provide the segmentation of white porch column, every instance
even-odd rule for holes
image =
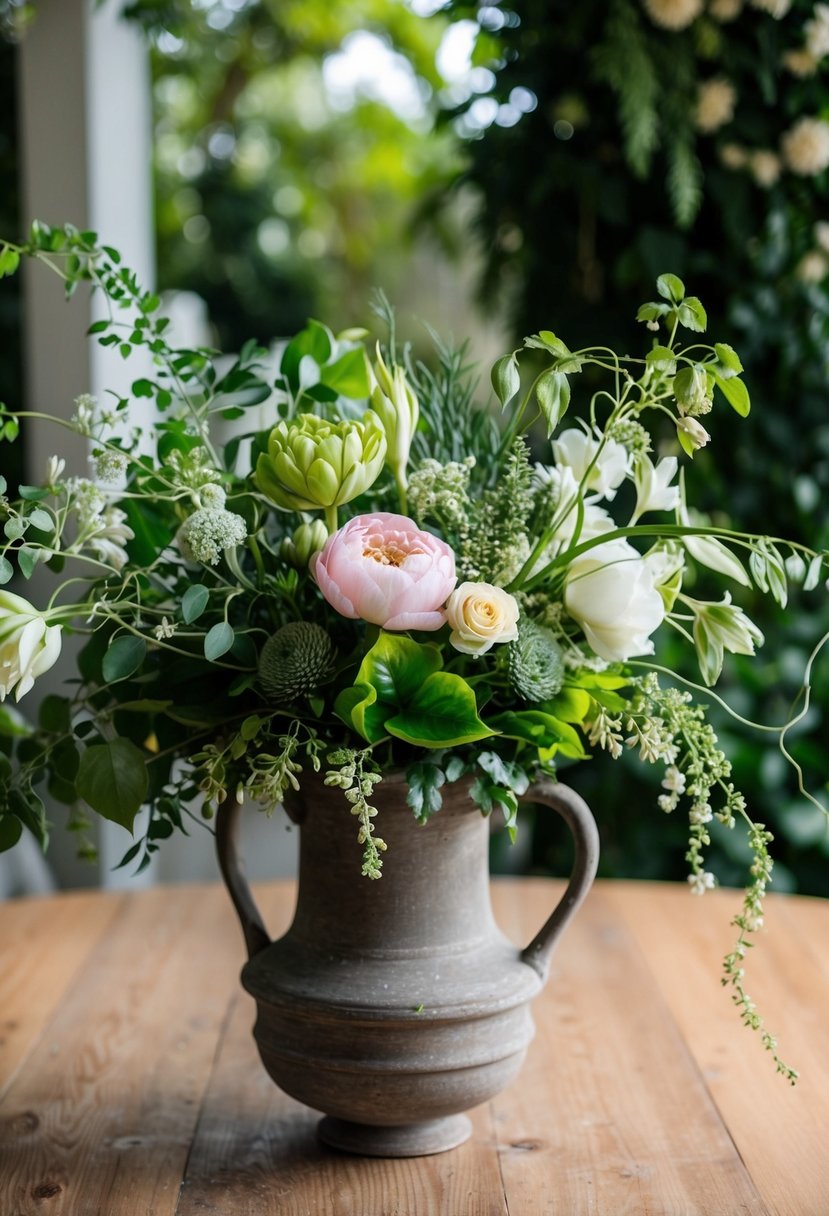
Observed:
[[[147,288],[154,284],[154,245],[152,215],[152,157],[150,80],[147,49],[138,29],[120,19],[120,3],[112,0],[97,8],[92,0],[38,0],[37,16],[20,49],[19,98],[24,228],[36,217],[54,226],[70,221],[80,228],[96,230],[104,243],[116,246]],[[88,391],[101,398],[106,387],[121,391],[147,370],[136,356],[128,362],[84,337],[98,306],[80,291],[69,304],[64,301],[60,283],[40,266],[27,266],[24,279],[24,369],[28,407],[68,418],[77,395]],[[72,842],[58,825],[48,859],[65,885],[131,886],[129,874],[111,869],[129,845],[129,837],[116,825],[103,824],[99,835],[99,873],[74,858]],[[70,473],[89,475],[86,442],[68,432],[38,425],[27,432],[28,477],[41,479],[47,458],[55,451],[66,458]],[[46,676],[36,686],[41,697],[51,690]],[[62,825],[64,813],[57,808],[51,818]],[[138,880],[142,885],[153,880],[149,872]],[[28,697],[26,710],[35,709]]]

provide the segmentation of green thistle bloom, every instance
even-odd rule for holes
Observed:
[[[509,647],[509,676],[514,689],[524,699],[535,702],[544,701],[556,696],[562,686],[564,678],[564,667],[562,651],[551,631],[522,615],[519,624],[518,638]]]
[[[313,693],[330,674],[333,662],[333,645],[327,632],[318,625],[308,622],[292,622],[279,629],[264,645],[259,659],[259,680],[270,699],[275,702],[291,702],[301,696]]]

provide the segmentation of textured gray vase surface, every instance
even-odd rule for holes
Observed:
[[[546,923],[526,949],[515,946],[496,927],[490,904],[488,862],[489,823],[469,799],[467,782],[443,787],[444,807],[421,827],[406,804],[405,778],[392,774],[375,787],[377,833],[388,843],[381,880],[362,878],[356,822],[341,789],[325,787],[320,778],[307,779],[289,811],[301,830],[299,888],[293,924],[281,939],[271,942],[246,882],[236,846],[240,805],[228,799],[216,818],[219,863],[243,928],[249,956],[241,981],[257,1002],[255,1037],[266,1070],[285,1092],[326,1115],[319,1128],[321,1139],[338,1148],[373,1156],[416,1156],[450,1149],[469,1137],[469,1122],[461,1112],[489,1099],[516,1076],[534,1032],[528,1004],[544,984],[553,947],[594,880],[598,858],[598,833],[587,804],[566,787],[545,781],[530,788],[522,800],[546,805],[564,817],[575,840],[575,864],[568,888]]]

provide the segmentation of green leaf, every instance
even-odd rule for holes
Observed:
[[[0,737],[15,738],[25,738],[33,733],[33,728],[24,716],[10,703],[0,703]]]
[[[54,521],[51,515],[46,511],[41,508],[37,508],[28,515],[28,521],[31,526],[40,531],[51,532],[54,530]]]
[[[384,724],[389,707],[377,706],[377,693],[372,685],[363,683],[344,689],[337,697],[334,704],[334,712],[349,726],[370,743],[375,743],[387,735]]]
[[[22,825],[19,819],[15,816],[6,814],[0,817],[0,853],[8,850],[16,845],[22,833]]]
[[[190,585],[182,598],[181,608],[183,618],[186,623],[190,624],[197,620],[207,606],[209,599],[209,589],[201,584]]]
[[[563,372],[551,369],[540,376],[536,385],[536,397],[546,424],[547,438],[553,433],[567,409],[571,396],[568,378]]]
[[[429,676],[406,706],[396,716],[386,719],[385,726],[388,733],[416,746],[431,747],[447,747],[475,741],[492,735],[494,731],[478,718],[475,695],[471,687],[460,676],[440,671]]]
[[[257,715],[251,715],[242,722],[239,732],[243,740],[250,741],[256,737],[264,721],[264,719]]]
[[[719,373],[723,378],[729,378],[729,374],[739,374],[744,370],[742,363],[737,353],[730,345],[722,343],[715,343],[714,348],[717,358],[722,367]]]
[[[211,662],[215,661],[230,650],[234,642],[235,636],[233,628],[226,622],[220,622],[213,626],[204,637],[204,656]]]
[[[477,757],[477,764],[484,772],[488,774],[496,786],[504,787],[520,797],[525,793],[529,785],[529,779],[522,766],[513,761],[505,760],[497,753],[493,751],[483,751]]]
[[[576,759],[586,759],[587,755],[579,738],[572,726],[552,714],[539,710],[506,711],[492,719],[491,724],[498,732],[509,738],[514,738],[535,745],[547,760],[559,752],[564,755]]]
[[[36,548],[26,545],[22,545],[17,552],[18,564],[21,572],[26,579],[30,579],[39,562],[47,562],[52,555],[50,550],[42,548]]]
[[[327,327],[311,319],[306,328],[296,335],[286,347],[281,360],[280,369],[295,391],[299,388],[299,368],[303,357],[310,356],[318,365],[323,366],[330,357],[332,349],[332,336]]]
[[[733,409],[742,417],[748,417],[750,410],[750,397],[744,382],[737,377],[725,378],[715,371],[714,378],[717,386]]]
[[[13,568],[11,564],[5,556],[0,555],[0,585],[3,585],[9,581],[13,574]]]
[[[27,789],[15,788],[9,793],[9,809],[34,836],[43,851],[47,848],[49,838],[48,823],[43,802],[39,795],[29,786]]]
[[[335,362],[321,368],[321,382],[343,396],[353,399],[362,399],[368,397],[370,389],[365,353],[361,347],[347,352]]]
[[[438,765],[430,761],[418,761],[409,765],[406,771],[408,789],[407,794],[407,802],[419,823],[425,823],[431,815],[438,812],[442,805],[442,796],[440,790],[446,780],[445,774]]]
[[[48,694],[41,703],[38,712],[38,719],[40,727],[45,731],[58,734],[64,734],[69,732],[71,725],[71,719],[70,702],[68,698],[55,694]]]
[[[655,302],[649,302],[640,306],[636,315],[636,320],[640,322],[648,322],[657,321],[666,315],[670,310],[669,306]]]
[[[680,324],[686,328],[695,332],[704,332],[707,327],[707,313],[699,299],[692,296],[686,298],[677,311]]]
[[[693,629],[693,636],[700,670],[705,684],[710,687],[716,683],[722,669],[724,654],[722,641],[715,631],[711,629],[704,614],[696,614]]]
[[[491,373],[491,383],[498,399],[503,408],[516,394],[520,388],[520,375],[516,355],[512,353],[503,356],[494,363]]]
[[[378,639],[365,656],[355,679],[355,684],[368,684],[375,689],[378,701],[391,709],[405,706],[415,698],[419,689],[432,673],[438,672],[443,665],[439,649],[433,644],[420,644],[397,634],[381,631]]]
[[[572,354],[566,344],[551,331],[543,330],[537,334],[524,338],[524,347],[547,350],[557,357],[565,357]]]
[[[569,687],[561,690],[554,699],[545,703],[545,710],[562,721],[574,724],[581,724],[591,711],[591,698],[589,693],[582,688]]]
[[[112,641],[102,659],[102,673],[105,683],[110,684],[126,678],[134,673],[142,664],[147,652],[147,646],[144,639],[130,634],[121,634]]]
[[[14,250],[7,247],[0,251],[0,278],[13,275],[19,266],[20,258],[19,254]]]
[[[651,367],[668,375],[674,375],[676,371],[676,359],[674,353],[669,348],[659,345],[655,345],[646,355],[646,363]]]
[[[104,744],[96,744],[86,748],[81,758],[77,778],[77,791],[90,807],[105,818],[132,831],[134,819],[146,798],[149,782],[148,773],[142,751],[128,740],[119,737]]]
[[[4,523],[4,534],[9,541],[13,542],[21,537],[25,532],[28,526],[28,520],[20,516],[12,516]]]
[[[674,304],[679,304],[685,298],[685,286],[682,280],[672,274],[663,274],[658,277],[657,282],[657,290],[659,295]]]

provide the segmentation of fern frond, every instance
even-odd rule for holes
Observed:
[[[614,0],[605,25],[603,39],[593,53],[593,66],[597,79],[609,85],[617,95],[619,102],[619,118],[623,134],[625,156],[634,174],[642,178],[647,175],[653,154],[659,144],[658,76],[638,9],[630,0]]]

